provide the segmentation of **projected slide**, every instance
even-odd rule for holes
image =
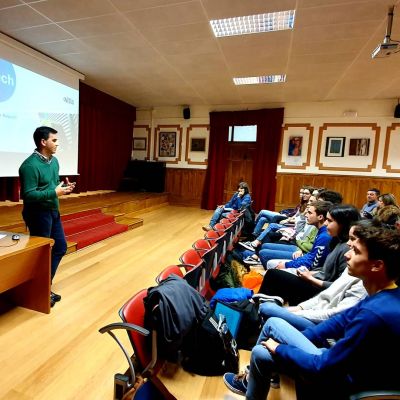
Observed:
[[[77,174],[78,150],[79,100],[79,94],[77,90],[0,58],[0,176],[18,176],[18,168],[25,158],[34,151],[33,133],[36,128],[44,125],[52,127],[58,131],[59,147],[56,155],[60,162],[60,174],[65,175]]]

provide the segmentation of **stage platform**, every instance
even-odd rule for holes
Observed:
[[[113,216],[115,221],[120,224],[128,225],[130,230],[143,225],[143,219],[140,218],[140,214],[168,205],[168,193],[128,192],[102,191],[94,191],[77,194],[73,194],[60,197],[60,212],[63,217],[88,211],[100,209],[102,213]],[[6,201],[0,203],[0,230],[22,233],[26,232],[26,227],[21,215],[22,209],[22,202],[12,202]],[[68,242],[68,252],[76,250],[76,243]]]

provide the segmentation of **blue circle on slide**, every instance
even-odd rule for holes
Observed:
[[[8,100],[13,94],[15,90],[16,84],[16,76],[15,71],[13,66],[10,62],[0,59],[0,102]]]

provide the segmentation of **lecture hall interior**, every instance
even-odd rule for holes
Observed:
[[[216,205],[227,203],[243,180],[249,184],[254,212],[285,209],[297,206],[299,186],[306,185],[341,192],[344,203],[361,208],[366,201],[366,191],[372,187],[400,198],[400,53],[400,0],[75,0],[0,0],[0,261],[0,265],[16,269],[29,234],[23,220],[17,165],[35,149],[31,134],[38,125],[52,125],[59,133],[60,178],[76,182],[74,193],[60,197],[60,209],[69,246],[63,258],[51,287],[63,297],[53,308],[29,303],[30,291],[43,289],[16,282],[5,271],[4,284],[0,283],[0,400],[116,399],[114,375],[130,369],[127,360],[114,340],[99,329],[122,320],[118,311],[137,292],[157,285],[156,278],[167,266],[181,264],[180,256],[205,234],[201,227],[208,224]],[[242,397],[228,390],[220,376],[201,376],[169,363],[157,374],[161,381],[178,400],[234,400]],[[268,400],[296,400],[294,381],[282,376],[280,389],[271,389]],[[100,224],[88,223],[89,236],[80,233],[72,214]],[[124,330],[113,331],[122,344],[132,353],[129,337]],[[44,253],[35,252],[24,257],[32,267]],[[249,363],[250,351],[240,350],[241,370]],[[49,93],[56,94],[63,90],[60,109]],[[16,244],[10,234],[21,235]],[[36,245],[51,248],[50,241]]]

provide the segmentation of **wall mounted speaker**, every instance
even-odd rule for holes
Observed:
[[[191,108],[187,107],[183,109],[183,118],[186,119],[190,119],[190,109]]]
[[[400,104],[397,104],[394,111],[394,117],[396,118],[400,118]]]

